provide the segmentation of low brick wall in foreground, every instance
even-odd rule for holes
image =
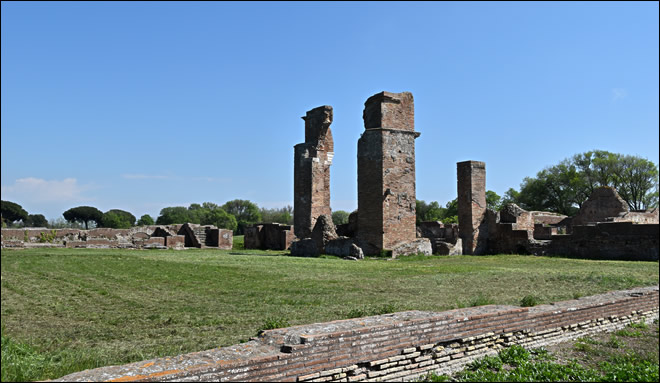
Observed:
[[[57,379],[61,381],[308,381],[314,382],[393,381],[413,380],[430,372],[449,373],[460,369],[476,358],[495,353],[502,348],[517,344],[526,347],[539,347],[603,331],[611,331],[624,327],[627,323],[658,318],[659,299],[657,286],[613,292],[557,303],[526,308],[511,306],[492,305],[437,312],[411,311],[270,330],[246,343],[166,358],[161,358],[119,366],[112,366],[79,372]]]

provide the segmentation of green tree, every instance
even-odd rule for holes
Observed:
[[[261,221],[261,215],[257,205],[248,200],[235,199],[231,201],[226,202],[222,207],[226,212],[233,215],[237,221],[237,228],[234,234],[243,234],[245,227]]]
[[[654,163],[646,159],[638,157],[626,155],[619,158],[617,172],[615,176],[617,181],[618,186],[617,190],[622,198],[626,201],[631,210],[641,210],[658,207],[658,168]]]
[[[500,196],[492,190],[488,190],[487,192],[486,190],[486,196],[487,208],[493,210],[498,211],[501,209],[502,205],[502,200]]]
[[[510,203],[514,203],[519,205],[520,193],[514,189],[513,188],[509,188],[505,193],[503,197],[501,202],[501,206],[503,206]]]
[[[188,222],[197,224],[201,224],[204,216],[208,213],[209,209],[205,208],[201,205],[196,203],[192,203],[188,208]]]
[[[657,165],[650,161],[636,156],[625,155],[598,150],[578,154],[555,165],[544,169],[537,173],[536,177],[526,177],[520,185],[520,193],[510,188],[505,195],[504,201],[515,202],[523,208],[529,210],[542,210],[556,212],[567,215],[574,215],[596,187],[607,186],[615,188],[631,210],[640,210],[652,208],[658,206],[658,170]]]
[[[293,210],[292,206],[288,205],[286,207],[280,208],[274,208],[270,209],[264,208],[260,208],[259,211],[261,215],[261,219],[260,222],[268,223],[272,223],[293,224]]]
[[[423,200],[416,200],[416,222],[442,221],[445,216],[445,209],[441,207],[437,201],[432,201],[429,203],[427,203]]]
[[[43,214],[29,214],[27,218],[28,219],[24,221],[26,227],[48,227],[48,222]]]
[[[126,223],[122,221],[122,218],[118,214],[111,212],[107,212],[103,214],[102,221],[99,226],[100,227],[120,229],[123,228],[128,228],[131,226],[126,225]]]
[[[332,212],[332,220],[334,224],[334,225],[347,224],[348,222],[349,217],[350,213],[347,212],[342,210],[337,210]]]
[[[112,209],[106,212],[105,212],[101,223],[101,227],[114,228],[119,228],[124,229],[129,228],[135,225],[136,219],[134,215],[129,212],[123,210],[117,209]]]
[[[185,207],[177,206],[179,207],[166,207],[160,210],[160,214],[156,221],[156,224],[161,225],[192,223],[190,217],[189,210]]]
[[[17,221],[23,221],[27,220],[28,216],[27,211],[22,208],[22,206],[16,203],[2,200],[0,203],[0,215],[3,223],[10,224]]]
[[[213,225],[220,228],[228,229],[234,231],[237,227],[237,222],[235,217],[219,207],[214,209],[205,209],[206,211],[203,217],[202,216],[201,224],[206,225]]]
[[[85,224],[85,229],[89,229],[89,222],[92,221],[98,226],[102,222],[103,216],[102,212],[96,208],[88,206],[81,206],[72,208],[64,212],[63,215],[66,220],[70,222],[79,222]]]
[[[147,214],[143,214],[145,215],[141,216],[136,225],[139,226],[145,226],[154,225],[155,223],[154,219],[149,215]]]
[[[458,223],[458,202],[457,198],[448,202],[445,206],[445,210],[442,222],[446,224]]]

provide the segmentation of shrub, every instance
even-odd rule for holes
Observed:
[[[521,299],[520,306],[523,307],[531,307],[535,306],[539,303],[539,299],[536,297],[532,295],[527,295]]]
[[[494,301],[490,298],[480,294],[470,302],[470,306],[473,307],[478,306],[489,305],[494,304]]]

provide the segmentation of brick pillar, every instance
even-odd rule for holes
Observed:
[[[459,226],[459,234],[463,244],[463,254],[481,254],[485,253],[487,245],[487,227],[484,219],[487,207],[486,203],[485,168],[485,163],[477,161],[466,161],[457,163],[458,214]]]
[[[357,235],[359,239],[369,242],[379,249],[390,249],[398,244],[416,240],[415,148],[414,141],[421,134],[414,131],[414,102],[412,94],[408,92],[398,93],[381,92],[371,97],[366,101],[363,116],[366,129],[358,141],[358,222]]]
[[[307,112],[302,118],[305,122],[305,142],[294,146],[294,231],[296,236],[301,239],[310,237],[317,218],[324,214],[331,215],[330,202],[330,167],[334,153],[333,139],[330,128],[333,118],[333,110],[331,106],[321,106]]]

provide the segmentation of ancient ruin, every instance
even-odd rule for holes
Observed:
[[[486,208],[485,163],[476,161],[466,161],[457,163],[458,183],[459,234],[463,242],[463,254],[490,254],[507,253],[543,255],[552,254],[600,259],[643,260],[658,260],[659,248],[658,208],[648,211],[629,211],[627,205],[613,188],[609,187],[596,188],[588,200],[584,202],[576,216],[569,217],[554,213],[533,211],[527,211],[514,204],[509,204],[497,212]]]
[[[486,211],[485,163],[477,161],[466,161],[457,163],[458,216],[460,236],[462,240],[463,248],[463,254],[483,254],[486,250],[486,241],[483,239],[487,237],[487,226],[483,224]]]
[[[333,138],[330,128],[333,118],[333,110],[331,106],[320,106],[309,111],[302,118],[305,122],[305,142],[294,146],[294,233],[299,238],[306,238],[310,236],[319,215],[331,215],[330,200],[330,168],[334,154]]]
[[[408,92],[398,93],[382,92],[367,98],[363,115],[365,130],[358,141],[358,212],[357,237],[379,249],[394,249],[399,246],[416,241],[415,148],[415,139],[421,135],[414,130],[414,102],[412,94]]]
[[[416,237],[415,156],[414,140],[421,134],[414,131],[414,102],[412,94],[408,92],[399,93],[381,92],[367,99],[363,115],[365,130],[358,142],[358,214],[354,212],[349,219],[349,224],[335,229],[330,218],[329,168],[333,154],[332,136],[329,127],[332,121],[332,108],[328,106],[319,107],[307,112],[305,119],[305,143],[295,145],[294,182],[294,229],[299,241],[292,243],[292,255],[307,256],[324,253],[356,258],[378,253],[383,250],[390,251],[392,256],[413,253],[431,254],[432,249],[430,240]],[[317,227],[317,220],[323,216],[328,217],[322,227]],[[315,249],[310,239],[317,245]]]
[[[276,223],[259,223],[245,228],[244,237],[244,249],[281,250],[288,250],[295,239],[293,228],[294,226]]]
[[[3,228],[1,232],[2,248],[66,247],[71,248],[112,248],[135,249],[174,249],[199,248],[232,249],[233,243],[233,231],[209,225],[187,224],[180,225],[161,225],[141,226],[125,229],[98,228],[89,230],[75,229],[52,229],[42,228],[8,229]]]
[[[493,354],[506,347],[517,345],[527,348],[546,346],[600,332],[612,332],[633,323],[648,322],[658,319],[658,286],[653,286],[612,292],[531,307],[496,305],[462,308],[443,312],[409,311],[322,323],[308,324],[264,331],[246,343],[169,357],[158,358],[116,366],[109,366],[77,372],[54,380],[67,382],[106,381],[265,381],[298,382],[418,381],[430,372],[446,374],[460,370],[477,358]]]

